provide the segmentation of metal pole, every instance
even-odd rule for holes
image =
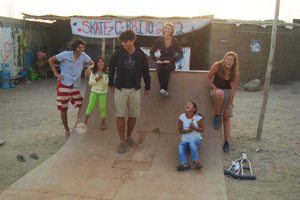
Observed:
[[[265,81],[264,91],[264,95],[263,102],[261,110],[259,122],[258,126],[256,139],[259,141],[261,138],[263,126],[265,115],[267,104],[269,92],[269,88],[270,84],[271,74],[273,63],[275,51],[276,42],[277,26],[279,12],[280,0],[276,0],[276,7],[274,19],[273,23],[271,41],[270,50],[270,54],[268,64]]]
[[[116,44],[115,38],[113,38],[113,53],[115,50],[115,42]]]

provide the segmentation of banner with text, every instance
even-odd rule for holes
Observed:
[[[163,36],[163,27],[164,23],[169,22],[174,24],[175,30],[174,35],[179,35],[197,30],[209,24],[212,20],[212,18],[183,19],[174,20],[148,19],[134,19],[112,20],[95,20],[80,18],[71,18],[70,24],[72,29],[72,34],[86,37],[101,38],[116,38],[119,34],[121,32],[129,29],[134,31],[137,35],[150,36]]]

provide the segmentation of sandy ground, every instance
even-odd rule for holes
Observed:
[[[293,200],[299,199],[300,193],[300,115],[300,82],[296,82],[283,85],[275,85],[271,87],[261,142],[256,141],[257,128],[263,96],[263,91],[249,92],[243,91],[240,87],[236,94],[234,103],[235,107],[234,112],[235,117],[232,117],[231,151],[224,155],[224,169],[230,167],[231,161],[240,157],[244,149],[252,164],[253,171],[257,178],[256,180],[241,180],[225,177],[227,192],[229,200],[250,200],[254,199],[265,200],[274,200],[278,199]],[[5,144],[0,147],[0,192],[58,151],[66,141],[62,124],[60,118],[60,114],[56,109],[56,81],[52,79],[33,81],[31,84],[22,83],[13,89],[0,89],[0,103],[1,107],[0,126],[0,137],[6,140]],[[73,127],[76,121],[77,110],[70,106],[69,113],[69,126]],[[27,162],[21,163],[15,158],[18,154],[22,154]],[[34,160],[28,156],[32,153],[37,153],[39,160]],[[81,92],[84,93],[86,81],[82,82]],[[262,150],[256,152],[257,147]]]

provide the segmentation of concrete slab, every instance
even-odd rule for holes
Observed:
[[[170,97],[163,98],[158,94],[159,88],[156,72],[151,72],[152,82],[152,89],[150,95],[142,98],[141,116],[138,120],[132,137],[139,143],[135,149],[128,146],[125,154],[120,154],[116,151],[120,140],[116,129],[113,94],[109,92],[107,99],[107,130],[100,132],[100,115],[99,110],[95,108],[89,120],[87,132],[83,133],[74,129],[70,137],[66,143],[57,153],[13,184],[0,195],[0,200],[47,200],[51,199],[60,200],[123,199],[188,199],[223,200],[227,199],[222,163],[222,140],[221,131],[212,129],[213,106],[209,94],[209,88],[205,82],[205,72],[175,72],[171,74],[170,85]],[[176,167],[179,159],[177,149],[180,139],[180,135],[177,129],[178,117],[183,111],[184,105],[192,99],[198,106],[198,110],[205,116],[205,130],[202,145],[199,150],[199,156],[204,168],[197,170],[193,166],[189,171],[177,172]],[[85,108],[87,107],[90,90],[88,86],[78,122],[83,122]],[[189,154],[189,162],[191,163]]]

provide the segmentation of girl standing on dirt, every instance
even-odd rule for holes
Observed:
[[[238,63],[238,55],[233,52],[228,52],[221,61],[215,63],[211,68],[209,72],[206,77],[206,82],[210,85],[211,89],[210,94],[215,105],[215,113],[213,125],[215,129],[218,129],[220,124],[220,114],[223,113],[224,132],[225,142],[223,146],[223,152],[229,152],[230,127],[230,118],[232,115],[232,105],[235,94],[238,84],[239,80]],[[211,80],[214,76],[213,81]]]
[[[178,147],[179,156],[180,158],[180,162],[177,167],[177,170],[180,171],[186,170],[190,168],[190,165],[187,164],[186,151],[186,150],[190,149],[193,163],[195,164],[197,169],[201,169],[203,167],[202,166],[199,161],[198,150],[198,148],[201,144],[202,138],[200,133],[204,131],[204,127],[203,118],[200,114],[197,113],[197,106],[194,102],[190,101],[185,106],[185,113],[181,114],[179,118],[178,127],[180,133],[182,133],[181,141]]]
[[[85,126],[87,123],[89,116],[94,108],[97,99],[99,96],[99,105],[101,116],[101,123],[100,127],[102,131],[106,129],[105,121],[106,113],[106,96],[107,92],[108,80],[107,68],[106,63],[103,57],[100,56],[95,59],[94,66],[90,75],[89,80],[89,85],[92,86],[89,100],[89,104],[87,108],[85,117],[84,122]]]

